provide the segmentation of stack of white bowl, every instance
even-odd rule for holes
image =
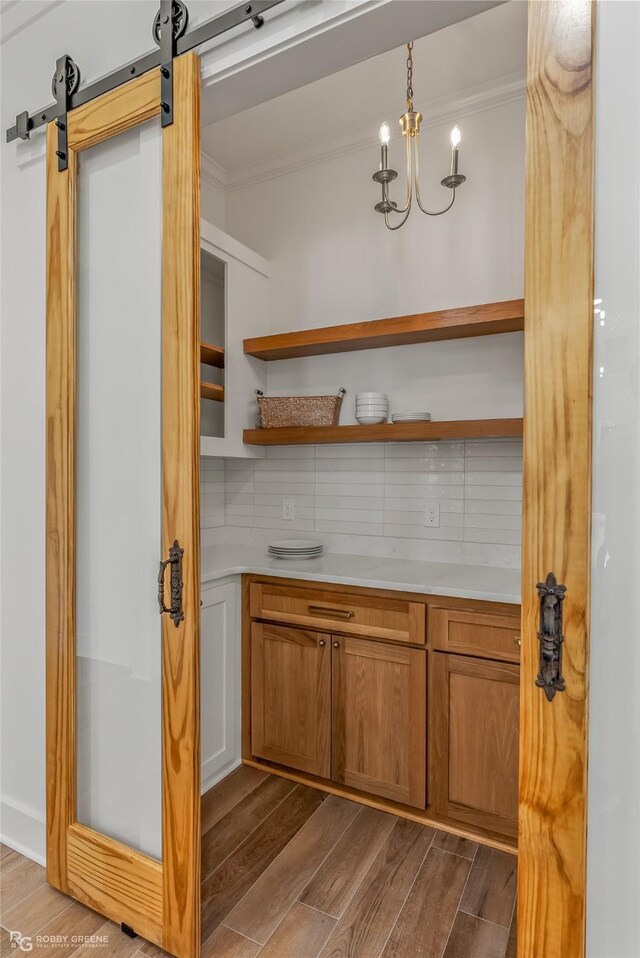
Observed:
[[[388,420],[389,407],[388,398],[385,393],[375,392],[356,393],[356,406],[355,415],[357,422],[363,425],[372,425],[382,423]]]

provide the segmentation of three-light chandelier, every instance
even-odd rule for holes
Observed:
[[[422,212],[430,216],[438,216],[448,211],[455,201],[456,191],[465,181],[466,177],[458,172],[458,148],[461,138],[460,130],[457,126],[453,127],[450,137],[451,147],[451,164],[450,173],[441,180],[441,185],[451,190],[451,200],[442,210],[432,211],[425,208],[421,201],[419,181],[419,133],[423,115],[413,109],[413,42],[408,42],[407,47],[407,111],[399,118],[402,134],[406,140],[407,190],[404,206],[400,207],[389,197],[389,183],[397,178],[398,172],[388,166],[388,146],[391,134],[388,123],[383,122],[380,128],[379,135],[381,147],[381,158],[380,169],[373,174],[373,180],[381,185],[383,199],[374,206],[375,211],[384,214],[386,228],[393,230],[400,228],[406,221],[411,211],[414,195],[418,206]],[[389,215],[395,213],[403,217],[393,225]]]

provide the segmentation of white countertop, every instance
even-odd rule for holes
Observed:
[[[248,546],[222,545],[202,549],[201,580],[205,584],[230,575],[252,573],[350,585],[367,588],[390,589],[401,591],[520,604],[521,570],[481,566],[326,553],[320,559],[304,560],[282,560],[269,557],[262,545],[255,548]]]

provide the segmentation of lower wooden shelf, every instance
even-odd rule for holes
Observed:
[[[268,446],[279,445],[340,443],[433,441],[457,439],[522,437],[523,431],[523,420],[519,418],[507,419],[464,420],[406,423],[384,423],[377,425],[357,425],[310,427],[287,427],[244,430],[243,441],[247,444]]]
[[[200,394],[201,398],[220,402],[224,402],[224,387],[219,385],[213,384],[207,382],[201,381],[200,390]]]

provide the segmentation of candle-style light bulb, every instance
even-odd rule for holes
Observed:
[[[453,149],[457,148],[461,140],[461,132],[458,126],[456,124],[451,131],[450,138],[450,142]]]
[[[379,137],[381,145],[385,146],[389,144],[391,133],[389,125],[386,121],[381,124],[379,132]]]

